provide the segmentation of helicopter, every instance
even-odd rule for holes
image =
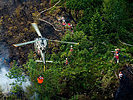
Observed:
[[[40,38],[36,38],[35,40],[22,43],[16,44],[12,44],[16,47],[21,46],[34,43],[34,46],[37,53],[41,55],[42,60],[36,60],[36,62],[43,62],[44,64],[44,66],[46,66],[46,62],[54,62],[52,61],[46,61],[45,58],[46,49],[48,44],[48,41],[55,42],[65,43],[70,44],[77,44],[77,45],[80,43],[70,42],[55,40],[48,39],[44,37],[43,37],[36,23],[31,23],[32,26],[35,30],[39,37]]]

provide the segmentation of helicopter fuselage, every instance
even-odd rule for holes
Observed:
[[[45,38],[37,38],[34,40],[37,40],[37,42],[34,43],[35,49],[38,54],[40,54],[42,50],[42,53],[45,53],[47,45],[47,39]],[[38,41],[38,40],[39,40],[40,41]]]

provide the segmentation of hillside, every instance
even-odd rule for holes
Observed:
[[[10,74],[8,77],[19,75],[17,76],[20,77],[19,72],[20,70],[25,73],[25,75],[29,77],[32,85],[27,88],[28,92],[26,93],[22,92],[17,82],[16,83],[12,96],[11,95],[12,99],[16,98],[19,94],[23,94],[25,98],[21,97],[20,99],[28,98],[28,99],[34,95],[34,92],[39,100],[45,99],[56,100],[114,100],[129,100],[129,98],[132,98],[132,80],[133,46],[133,16],[133,2],[130,0],[58,0],[38,0],[40,1],[34,0],[35,1],[27,0],[11,0],[10,3],[4,3],[8,6],[1,6],[0,13],[1,15],[0,20],[0,25],[1,29],[0,40],[5,42],[9,45],[10,51]],[[46,63],[46,66],[44,67],[43,63],[38,63],[34,61],[41,58],[35,51],[33,43],[28,45],[18,47],[14,47],[13,44],[21,43],[34,40],[38,36],[34,29],[32,28],[31,23],[36,22],[38,26],[43,37],[50,39],[63,40],[61,41],[74,42],[79,43],[79,45],[73,45],[73,51],[70,52],[71,44],[66,44],[55,42],[48,42],[48,46],[46,52],[46,61],[49,60],[54,62],[52,63]],[[119,58],[119,62],[116,64],[114,56],[116,48],[120,48]],[[119,71],[122,71],[123,75],[126,77],[124,81],[120,80],[118,77]],[[44,79],[43,84],[37,84],[37,78],[41,75]],[[67,25],[63,25],[64,19]],[[68,64],[66,64],[66,57],[68,61]],[[70,22],[72,26],[68,26]],[[126,85],[122,85],[125,83]],[[121,95],[123,96],[121,99]]]

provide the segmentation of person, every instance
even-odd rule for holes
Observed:
[[[73,50],[73,48],[71,44],[70,52],[74,51]]]
[[[68,59],[66,57],[66,66],[68,63]]]
[[[119,55],[117,54],[115,55],[116,63],[119,63]]]
[[[115,49],[115,54],[120,54],[120,49],[116,48],[118,49]]]
[[[119,59],[120,49],[116,48],[118,49],[115,49],[115,51],[110,51],[113,52],[114,52],[114,57],[116,61],[116,63],[119,63]]]
[[[62,22],[64,20],[66,19],[63,17],[61,17]]]
[[[120,49],[116,48],[118,49],[115,49],[115,51],[110,51],[115,53],[113,54],[115,55],[116,54],[120,54],[119,51],[120,53]]]
[[[37,78],[39,84],[42,84],[43,83],[43,79],[45,79],[41,76]]]
[[[69,30],[70,29],[72,28],[72,24],[68,23]]]
[[[66,26],[66,22],[63,22],[62,25],[65,26]]]
[[[119,73],[119,79],[122,79],[123,75],[121,71]]]

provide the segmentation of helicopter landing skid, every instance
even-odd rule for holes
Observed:
[[[41,60],[36,60],[36,62],[44,62]],[[53,61],[45,61],[48,62],[53,63]]]

